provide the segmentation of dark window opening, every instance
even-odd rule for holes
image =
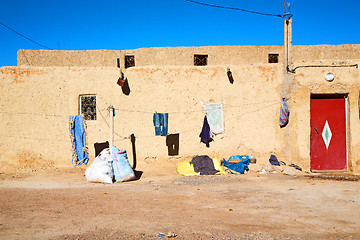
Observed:
[[[279,54],[268,54],[268,63],[278,63],[278,60]]]
[[[96,96],[92,95],[84,95],[80,96],[80,114],[83,114],[85,120],[96,120]]]
[[[197,66],[205,66],[207,65],[207,61],[208,55],[194,55],[194,65]]]
[[[125,68],[134,67],[135,65],[135,56],[131,55],[133,56],[125,56]]]

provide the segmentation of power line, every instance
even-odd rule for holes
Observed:
[[[26,39],[36,44],[49,50],[54,50],[41,44],[27,37],[13,29],[1,22],[0,23],[0,24],[12,31]]]
[[[211,7],[227,9],[236,10],[251,13],[262,15],[269,16],[279,17],[283,18],[283,17],[288,14],[284,14],[286,15],[275,14],[263,13],[255,11],[248,10],[239,8],[223,6],[214,5],[200,2],[195,1],[191,0],[184,0],[186,1],[194,3]]]

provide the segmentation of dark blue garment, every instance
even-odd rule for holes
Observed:
[[[205,143],[208,148],[209,146],[209,142],[213,141],[212,140],[211,136],[210,125],[208,123],[206,115],[205,114],[202,130],[200,134],[201,142]]]
[[[271,164],[272,165],[280,166],[280,164],[276,156],[275,155],[271,155],[269,161]]]
[[[232,156],[227,160],[223,159],[224,166],[228,167],[230,169],[240,173],[243,174],[244,172],[249,170],[248,166],[250,161],[250,160],[249,156],[243,155],[234,155],[236,156]],[[238,163],[229,163],[229,159],[230,160],[233,159],[242,160]]]
[[[168,134],[168,113],[154,113],[153,117],[153,121],[155,128],[155,135],[157,136],[161,135],[162,136],[167,136]]]
[[[87,164],[87,163],[89,159],[86,150],[86,139],[85,132],[82,115],[78,115],[76,116],[69,116],[69,130],[72,137],[72,141],[73,145],[76,155],[76,165],[81,165],[82,163]],[[73,158],[74,160],[74,155]]]
[[[193,164],[194,170],[196,172],[200,173],[200,175],[213,175],[220,171],[215,169],[213,161],[209,156],[205,155],[201,155],[199,156],[195,156],[190,163]]]

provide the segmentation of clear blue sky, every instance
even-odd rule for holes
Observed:
[[[279,18],[247,13],[239,11],[208,7],[181,0],[69,0],[56,1],[52,0],[0,0],[0,21],[20,33],[43,45],[53,49],[70,50],[80,50],[109,49],[113,50],[134,49],[143,47],[241,45],[283,45],[283,19]],[[292,0],[291,5],[291,12],[293,16],[293,45],[330,44],[360,44],[360,0]],[[17,50],[22,49],[45,49],[0,25],[0,66],[16,66]],[[284,0],[196,0],[204,3],[246,9],[265,13],[284,14]]]

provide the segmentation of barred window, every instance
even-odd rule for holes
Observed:
[[[80,114],[83,114],[85,120],[96,120],[96,96],[94,95],[81,95],[80,98]]]
[[[278,63],[278,60],[279,54],[268,54],[268,63]]]
[[[207,61],[208,55],[196,55],[195,53],[194,58],[194,65],[197,66],[205,66],[207,65]]]
[[[134,67],[135,65],[135,56],[131,55],[127,55],[126,57],[125,55],[125,68]]]

